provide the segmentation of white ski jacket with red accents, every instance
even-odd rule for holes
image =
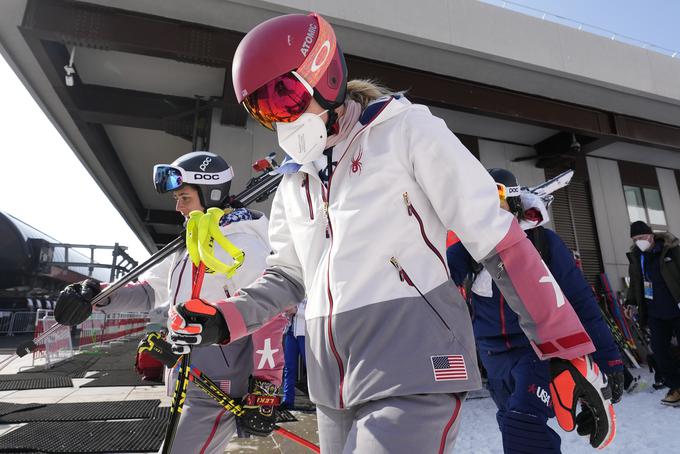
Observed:
[[[268,258],[268,268],[261,278],[218,306],[227,320],[232,340],[251,332],[274,314],[306,297],[307,359],[310,395],[314,402],[337,409],[388,396],[466,391],[481,387],[468,309],[450,278],[445,260],[446,229],[454,230],[474,258],[485,265],[521,321],[521,325],[541,357],[573,358],[594,351],[591,341],[546,267],[512,215],[500,209],[497,189],[491,177],[448,128],[424,106],[413,105],[405,99],[388,98],[368,106],[346,140],[336,145],[332,156],[340,156],[327,188],[320,180],[313,165],[294,166],[293,172],[285,175],[277,191],[270,216],[270,243],[275,253]]]

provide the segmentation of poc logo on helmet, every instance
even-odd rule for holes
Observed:
[[[518,186],[509,186],[511,187],[507,187],[508,196],[510,197],[515,196],[519,196],[521,192],[521,188]]]
[[[203,163],[199,166],[202,171],[206,171],[207,166],[209,165],[212,160],[212,158],[208,156],[204,159]]]
[[[195,173],[194,175],[194,179],[199,180],[219,180],[221,175],[217,174],[205,174]]]

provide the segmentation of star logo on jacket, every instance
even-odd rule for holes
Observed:
[[[463,355],[439,355],[437,356],[431,356],[431,360],[435,381],[467,380],[468,376]]]
[[[273,369],[275,366],[274,354],[280,350],[278,349],[272,349],[271,342],[271,338],[265,339],[263,349],[259,350],[255,350],[257,354],[261,355],[260,361],[256,369],[263,369],[266,364],[269,368]]]
[[[545,263],[541,262],[544,267],[546,271],[547,275],[540,278],[539,283],[549,283],[552,287],[555,294],[556,302],[557,307],[559,308],[565,304],[565,298],[563,293],[561,289]]]
[[[358,154],[356,153],[352,156],[351,161],[351,165],[350,169],[351,173],[358,173],[360,174],[362,170],[362,164],[361,160],[363,156],[363,151],[360,147]]]

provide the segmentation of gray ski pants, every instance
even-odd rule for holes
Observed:
[[[461,408],[467,393],[433,394],[390,397],[365,403],[343,410],[333,409],[317,405],[317,413],[321,450],[322,454],[335,454],[368,453],[374,454],[451,453],[459,430]]]
[[[221,407],[211,398],[202,391],[190,384],[177,428],[172,446],[171,454],[223,454],[230,440],[236,434],[236,427],[235,416]]]

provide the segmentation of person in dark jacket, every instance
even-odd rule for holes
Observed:
[[[559,435],[547,425],[548,419],[555,416],[550,388],[549,362],[539,360],[520,326],[518,316],[510,308],[486,269],[476,264],[460,242],[447,248],[447,259],[452,278],[458,286],[465,286],[473,315],[473,329],[481,360],[488,373],[488,388],[498,409],[497,421],[502,434],[504,453],[559,453],[561,442]],[[572,253],[555,232],[540,226],[548,221],[548,213],[540,198],[530,193],[522,192],[515,176],[505,169],[490,169],[490,173],[499,186],[502,207],[517,215],[529,238],[537,248],[546,264],[586,329],[597,349],[593,356],[599,366],[617,386],[613,402],[620,399],[623,389],[623,363],[610,331],[603,319],[591,288],[576,265]],[[525,216],[525,210],[532,215]]]
[[[673,357],[671,351],[671,340],[673,336],[680,340],[680,243],[676,237],[667,232],[654,233],[650,227],[642,221],[637,221],[631,224],[630,234],[634,243],[628,253],[630,284],[627,295],[627,304],[637,306],[641,325],[650,327],[651,345],[658,366],[658,370],[664,379],[664,383],[670,390],[661,402],[666,405],[680,406],[680,373],[677,362]]]

